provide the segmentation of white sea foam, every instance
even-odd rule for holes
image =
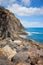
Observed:
[[[32,32],[27,32],[30,37],[32,34]]]
[[[20,37],[25,38],[26,38],[26,35],[19,35]]]
[[[31,32],[34,34],[43,34],[43,33],[39,32]]]
[[[39,32],[26,32],[30,35],[35,34],[43,34],[43,33]]]
[[[30,36],[34,34],[43,34],[43,33],[39,32],[28,32],[27,31],[28,35],[18,35],[23,38],[27,38],[27,36]]]

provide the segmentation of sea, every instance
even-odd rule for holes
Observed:
[[[25,28],[27,29],[23,30],[29,34],[25,36],[25,38],[35,40],[35,41],[43,43],[43,28]]]

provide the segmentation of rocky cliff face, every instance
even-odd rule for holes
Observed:
[[[13,38],[13,40],[15,36],[14,33],[15,32],[21,31],[23,28],[24,30],[24,28],[20,22],[20,20],[19,19],[15,17],[15,15],[8,10],[2,7],[0,7],[0,36],[3,40],[4,39],[7,37]]]

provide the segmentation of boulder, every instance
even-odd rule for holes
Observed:
[[[30,63],[30,56],[25,52],[21,52],[17,53],[14,57],[12,57],[11,61],[15,63],[16,61],[16,63],[21,62],[25,62]]]
[[[5,55],[4,55],[2,51],[0,51],[0,65],[15,65],[13,63],[9,61]]]
[[[8,60],[6,60],[0,59],[0,65],[15,65],[13,63]]]
[[[11,59],[15,54],[16,56],[16,50],[12,50],[11,47],[10,48],[7,44],[6,46],[2,48],[2,51],[4,55],[8,57],[8,59],[10,59],[11,61]]]
[[[17,65],[31,65],[28,63],[24,62],[21,62],[17,63]]]
[[[41,58],[40,57],[37,64],[39,65],[43,65],[43,59]]]

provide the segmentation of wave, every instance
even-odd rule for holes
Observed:
[[[37,34],[43,34],[43,33],[39,32],[28,32],[27,31],[28,35]]]
[[[31,32],[27,32],[30,37],[32,34]]]
[[[34,34],[43,34],[43,33],[39,32],[31,32]]]

